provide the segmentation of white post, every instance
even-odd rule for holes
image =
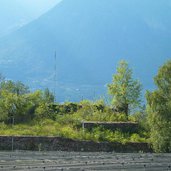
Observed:
[[[14,137],[12,135],[12,145],[11,150],[14,151]],[[12,129],[14,125],[14,115],[13,113],[12,120]]]
[[[84,121],[82,121],[82,124],[83,134],[85,129]]]
[[[11,150],[14,151],[14,139],[12,135],[12,145]]]

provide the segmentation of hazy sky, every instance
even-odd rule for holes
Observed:
[[[33,20],[37,18],[44,13],[61,1],[62,0],[0,0],[0,37],[5,35],[11,32]]]

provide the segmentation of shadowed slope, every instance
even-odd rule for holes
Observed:
[[[0,41],[0,57],[1,71],[11,78],[26,81],[34,87],[49,86],[53,86],[54,66],[54,52],[56,49],[57,55],[57,77],[59,94],[65,98],[69,97],[73,100],[79,99],[80,95],[91,94],[93,90],[98,88],[100,94],[106,83],[110,82],[112,75],[119,60],[126,59],[132,66],[137,77],[142,81],[146,88],[152,87],[152,76],[156,73],[157,69],[171,54],[170,43],[171,45],[171,25],[169,21],[171,17],[171,6],[168,1],[154,3],[154,1],[150,0],[139,1],[135,0],[106,0],[64,0],[50,11],[38,19]]]

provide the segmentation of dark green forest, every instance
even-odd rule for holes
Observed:
[[[120,61],[116,71],[113,76],[112,82],[108,84],[107,89],[108,95],[108,99],[102,98],[95,101],[90,101],[85,99],[79,102],[66,102],[62,104],[55,101],[54,94],[49,89],[32,91],[20,81],[15,82],[15,81],[5,79],[1,74],[0,79],[0,135],[23,135],[46,136],[57,136],[83,140],[92,140],[97,142],[104,141],[127,143],[128,142],[146,142],[151,145],[155,152],[171,152],[171,60],[169,60],[159,68],[158,72],[154,78],[155,90],[151,91],[146,90],[145,96],[142,94],[143,87],[139,80],[134,79],[132,70],[126,61]],[[125,122],[138,123],[138,131],[134,133],[130,131],[124,132],[121,130],[114,130],[106,129],[100,126],[93,129],[91,131],[82,127],[82,123],[87,121],[102,122]],[[143,96],[147,99],[143,101]]]

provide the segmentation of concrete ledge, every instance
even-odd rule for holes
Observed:
[[[147,143],[127,143],[123,145],[124,144],[118,143],[102,142],[84,141],[80,141],[66,138],[58,137],[41,137],[21,136],[17,136],[13,137],[7,136],[0,136],[0,150],[12,150],[12,148],[15,150],[27,150],[40,151],[38,150],[45,151],[75,151],[96,152],[102,152],[100,151],[108,152],[112,152],[112,151],[116,152],[120,152],[124,153],[129,152],[152,152],[152,150]],[[12,145],[12,140],[13,142],[13,148]]]

